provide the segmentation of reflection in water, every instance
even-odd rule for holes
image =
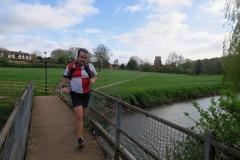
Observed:
[[[184,116],[184,112],[188,112],[190,116],[191,117],[196,120],[197,120],[201,117],[200,116],[196,108],[192,105],[191,101],[187,100],[189,101],[178,102],[160,106],[146,109],[146,111],[154,115],[172,122],[179,125],[183,127],[190,127],[194,125],[194,122],[189,119],[188,117]],[[212,97],[208,98],[195,99],[201,108],[205,110],[211,105],[211,99]],[[213,97],[216,101],[218,100],[220,96],[216,96],[214,97]]]

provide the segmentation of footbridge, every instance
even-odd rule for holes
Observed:
[[[84,119],[85,126],[83,133],[85,143],[85,147],[80,150],[77,146],[77,140],[74,123],[74,113],[72,110],[69,95],[61,94],[61,81],[59,81],[55,88],[55,95],[47,96],[33,96],[34,81],[32,79],[26,86],[23,94],[20,98],[16,100],[15,107],[12,113],[0,134],[0,160],[15,160],[66,159],[98,160],[123,159],[145,159],[149,160],[153,159],[203,159],[207,160],[218,159],[235,159],[240,158],[240,152],[216,141],[216,136],[213,131],[209,130],[204,136],[153,115],[137,107],[131,105],[122,101],[121,96],[115,98],[95,90],[90,90],[92,94],[87,112]]]

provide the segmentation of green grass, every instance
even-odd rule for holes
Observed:
[[[27,82],[31,80],[33,78],[36,83],[45,83],[45,68],[12,68],[0,67],[0,80],[15,81]],[[48,68],[47,71],[47,82],[50,84],[57,84],[58,80],[60,80],[62,77],[63,73],[65,69],[57,68]]]
[[[190,98],[195,95],[199,95],[207,93],[215,92],[216,85],[222,83],[222,79],[220,75],[209,75],[193,76],[173,74],[155,73],[149,73],[137,71],[120,70],[110,69],[104,69],[98,72],[98,80],[92,87],[98,90],[114,97],[118,95],[122,95],[124,101],[129,103],[140,107],[144,107],[155,106],[169,101],[169,99],[175,100],[181,98]],[[34,79],[35,84],[45,84],[45,68],[12,68],[0,67],[0,81],[7,81],[5,82],[0,82],[1,89],[0,96],[9,98],[0,100],[0,128],[4,125],[14,107],[14,102],[16,97],[21,97],[21,92],[16,92],[16,88],[12,93],[10,90],[12,81],[23,82],[28,82],[32,79]],[[47,83],[55,86],[62,77],[65,70],[64,68],[47,68]],[[43,95],[47,95],[44,91],[42,92],[35,92],[33,96]],[[116,83],[126,81],[128,82],[121,83],[104,88],[99,88],[111,84]]]
[[[167,88],[171,87],[172,88],[176,87],[193,86],[210,85],[222,83],[222,79],[220,75],[211,75],[191,76],[185,75],[171,74],[157,73],[153,73],[137,72],[145,75],[137,79],[123,83],[111,86],[111,87],[104,88],[100,88],[99,91],[115,96],[117,96],[117,94],[121,94],[121,93],[135,90],[142,90],[152,88]]]
[[[180,86],[205,85],[209,84],[210,85],[218,83],[222,83],[222,77],[219,75],[210,75],[192,76],[176,74],[153,73],[136,71],[120,70],[108,69],[104,69],[100,71],[102,72],[98,72],[98,80],[93,86],[93,88],[96,88],[115,83],[135,78],[141,76],[140,78],[130,81],[104,88],[99,89],[99,91],[115,96],[119,93],[125,92],[131,90],[131,91],[136,90],[140,90],[150,88],[162,88]],[[35,83],[45,83],[45,68],[12,68],[0,67],[0,81],[4,80],[11,81],[18,81],[27,82],[33,78]],[[47,68],[47,82],[50,84],[56,85],[62,78],[65,69],[61,68]]]

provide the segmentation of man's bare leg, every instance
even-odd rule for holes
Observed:
[[[83,136],[82,132],[83,128],[83,117],[85,109],[84,110],[82,106],[76,106],[78,107],[74,107],[75,117],[76,117],[75,120],[75,125],[77,130],[77,134],[79,139],[78,138],[79,146],[79,147],[83,147],[84,145],[83,141],[83,137],[81,136]]]

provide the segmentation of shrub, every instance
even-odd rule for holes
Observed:
[[[203,135],[205,135],[206,131],[206,129],[210,129],[214,131],[216,134],[216,140],[221,143],[240,151],[240,100],[238,96],[230,91],[231,90],[222,90],[221,95],[217,102],[213,97],[211,100],[211,104],[207,110],[207,111],[203,110],[196,101],[193,101],[192,103],[199,113],[201,117],[198,121],[194,120],[190,116],[187,112],[185,113],[184,114],[195,122],[195,126],[192,126],[191,129]],[[225,159],[223,154],[217,154],[217,159]],[[191,143],[193,142],[187,141],[184,143]]]

